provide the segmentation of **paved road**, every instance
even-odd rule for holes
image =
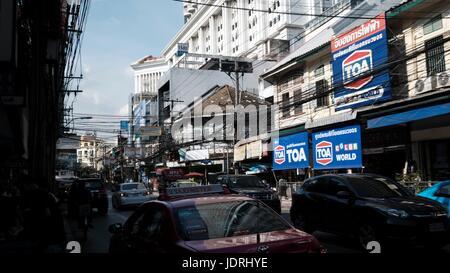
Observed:
[[[132,214],[133,209],[123,210],[115,210],[110,204],[110,207],[107,215],[103,216],[97,215],[94,216],[93,223],[94,228],[89,231],[87,241],[81,245],[84,253],[107,253],[109,244],[110,234],[108,230],[109,225],[117,223],[124,223],[128,217]],[[358,248],[356,242],[345,237],[322,232],[315,232],[314,235],[327,249],[329,253],[360,253]],[[288,210],[283,206],[283,217],[289,221],[289,217]],[[448,246],[442,250],[445,252],[450,254],[450,245],[447,245]],[[417,251],[424,251],[426,250],[417,249]]]

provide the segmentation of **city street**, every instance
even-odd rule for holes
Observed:
[[[33,253],[62,252],[81,253],[170,253],[175,252],[220,253],[395,253],[450,253],[450,61],[450,0],[224,0],[114,1],[74,0],[0,0],[0,216],[0,252],[13,252],[25,244]],[[113,224],[123,224],[129,219],[125,231]],[[129,206],[146,203],[138,210]]]
[[[128,217],[132,214],[133,208],[120,210],[114,209],[110,204],[108,214],[104,216],[95,215],[93,221],[93,229],[90,229],[88,235],[88,240],[84,243],[82,243],[82,253],[108,253],[110,234],[108,230],[109,225],[117,223],[124,223]],[[347,253],[349,254],[362,253],[358,248],[355,241],[346,237],[318,231],[313,234],[326,248],[329,253]],[[283,206],[282,216],[289,221],[289,215],[288,206]],[[450,244],[443,248],[443,253],[450,253]],[[418,247],[415,251],[422,251],[426,252],[427,251]],[[111,200],[111,194],[108,194],[109,200]]]

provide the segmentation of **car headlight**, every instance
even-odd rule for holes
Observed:
[[[386,211],[388,215],[395,217],[401,218],[405,218],[409,217],[409,215],[406,211],[397,209],[389,209]]]

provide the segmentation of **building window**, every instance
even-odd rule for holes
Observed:
[[[440,29],[442,29],[443,25],[442,21],[442,17],[443,16],[439,15],[435,17],[430,21],[423,26],[423,30],[424,34],[425,35],[429,34]]]
[[[324,107],[329,106],[329,102],[328,89],[328,84],[326,80],[320,80],[316,82],[316,89],[317,103],[317,107]]]
[[[324,65],[320,65],[319,67],[315,69],[314,74],[314,75],[316,78],[319,77],[324,76],[325,68],[324,70]]]
[[[439,36],[425,42],[426,56],[426,62],[427,72],[428,76],[445,71],[446,71],[445,56],[443,40],[443,36]]]
[[[301,104],[300,103],[302,99],[302,90],[300,89],[298,89],[294,91],[294,98],[295,110],[294,109],[295,115],[299,115],[303,113],[303,105]]]
[[[290,115],[290,106],[289,108],[290,100],[290,95],[289,93],[286,93],[282,94],[282,118],[288,118]]]

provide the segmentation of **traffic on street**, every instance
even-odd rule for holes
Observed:
[[[90,0],[0,0],[0,255],[40,254],[61,262],[65,257],[107,257],[114,264],[135,264],[138,255],[147,255],[143,266],[164,265],[167,272],[177,269],[192,272],[227,270],[274,270],[287,261],[302,270],[305,259],[319,266],[335,255],[348,266],[357,257],[394,257],[397,265],[440,262],[434,255],[450,255],[450,40],[450,0],[149,0],[108,1]],[[409,254],[421,256],[417,261]]]

